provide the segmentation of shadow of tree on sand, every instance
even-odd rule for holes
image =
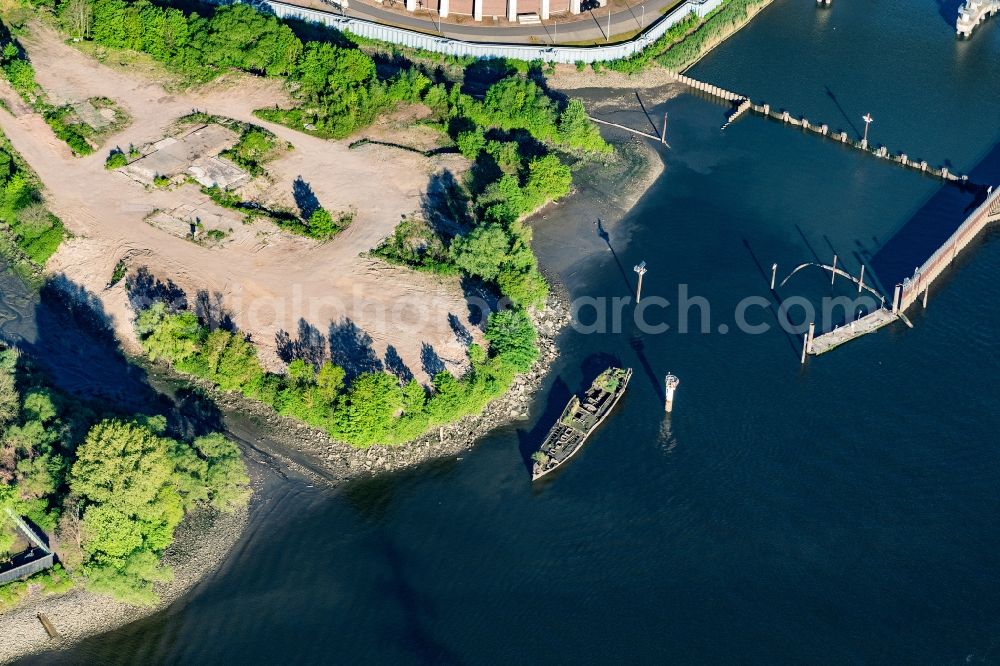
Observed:
[[[472,224],[469,199],[451,171],[446,169],[432,175],[424,193],[421,197],[421,210],[424,218],[435,233],[446,239],[464,233]]]
[[[412,371],[408,368],[396,349],[393,345],[388,345],[384,357],[384,364],[386,371],[394,375],[404,384],[410,382],[414,377]]]
[[[198,390],[161,380],[154,386],[147,371],[129,360],[122,351],[113,332],[113,321],[96,295],[61,274],[49,279],[17,321],[0,329],[3,339],[25,352],[54,388],[84,401],[101,414],[128,418],[141,414],[165,416],[172,435],[191,437],[222,430],[222,415],[212,400]],[[20,283],[5,283],[3,293],[6,299]]]
[[[300,317],[298,323],[297,338],[293,340],[288,332],[282,329],[276,333],[276,348],[279,358],[287,364],[299,358],[318,368],[327,359],[327,348],[326,339],[319,329]]]
[[[330,324],[328,339],[331,359],[333,363],[342,367],[348,379],[352,379],[363,373],[379,371],[383,369],[382,363],[372,347],[373,340],[369,334],[360,328],[350,318],[343,318],[339,321]]]
[[[472,335],[468,329],[456,315],[452,313],[448,313],[448,319],[449,325],[459,342],[464,346],[468,347],[473,341]]]
[[[307,219],[317,210],[321,207],[320,203],[311,186],[299,175],[293,182],[292,191],[293,197],[302,217]]]
[[[211,330],[220,329],[235,333],[236,327],[231,314],[223,305],[223,295],[219,292],[210,293],[206,290],[200,290],[196,293],[195,302],[195,313],[199,321]]]
[[[423,371],[432,378],[440,372],[445,371],[446,367],[444,362],[429,343],[424,342],[421,346],[421,363]]]
[[[170,312],[177,312],[187,309],[188,305],[186,292],[168,278],[165,282],[155,277],[146,266],[140,266],[126,277],[126,288],[131,306],[134,312],[140,312],[155,303],[160,302],[164,303]]]

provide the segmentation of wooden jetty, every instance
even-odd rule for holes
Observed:
[[[929,286],[952,264],[961,251],[990,223],[1000,222],[1000,189],[970,183],[967,175],[954,174],[947,166],[931,167],[926,160],[911,159],[907,153],[892,153],[884,146],[872,147],[865,138],[855,141],[844,130],[831,131],[830,125],[813,123],[806,118],[794,116],[786,110],[776,111],[768,103],[754,104],[746,96],[693,78],[680,73],[672,73],[676,80],[704,94],[734,104],[723,129],[727,127],[744,113],[750,111],[861,151],[867,154],[940,179],[987,191],[987,198],[932,255],[915,271],[913,276],[896,286],[891,309],[884,306],[884,299],[881,307],[849,324],[814,337],[814,325],[810,325],[810,332],[805,335],[802,358],[804,362],[806,354],[822,354],[846,342],[879,329],[899,318],[907,322],[903,312],[921,297],[926,307]],[[992,13],[1000,13],[1000,0],[966,0],[963,10],[974,9],[976,24]],[[845,275],[863,287],[863,283],[836,267],[822,266],[836,274]]]
[[[1000,188],[990,191],[985,201],[976,208],[947,240],[919,267],[915,270],[914,275],[895,287],[891,309],[886,307],[880,308],[851,323],[816,337],[807,335],[804,351],[817,355],[829,351],[846,342],[876,330],[898,319],[906,321],[904,312],[920,299],[926,308],[930,285],[953,263],[961,251],[989,225],[1000,221]]]
[[[811,354],[816,355],[822,354],[856,338],[875,331],[895,321],[898,317],[885,308],[880,308],[848,324],[840,326],[829,332],[812,339],[807,351]]]
[[[727,127],[746,111],[750,111],[793,127],[797,127],[821,137],[861,151],[874,157],[951,182],[968,183],[968,176],[953,174],[947,166],[933,167],[924,160],[911,159],[906,152],[894,153],[884,146],[873,147],[866,139],[852,140],[846,131],[831,131],[830,125],[825,123],[815,123],[804,117],[795,116],[788,111],[774,109],[767,103],[755,104],[750,101],[748,96],[706,83],[680,73],[671,73],[678,81],[709,96],[732,103],[734,107],[722,129]]]

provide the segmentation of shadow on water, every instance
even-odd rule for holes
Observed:
[[[748,239],[744,237],[741,242],[750,256],[752,261],[764,280],[764,283],[775,302],[777,307],[773,304],[770,304],[767,309],[775,319],[776,330],[782,331],[784,336],[790,347],[792,353],[797,360],[799,357],[799,350],[794,339],[784,328],[781,323],[777,310],[781,307],[782,299],[776,289],[770,289],[770,277],[761,264],[750,244]]]
[[[62,276],[56,276],[42,287],[33,304],[33,311],[24,313],[22,322],[29,325],[18,330],[2,329],[4,339],[22,349],[42,368],[56,387],[79,398],[95,400],[122,412],[165,413],[170,403],[150,386],[145,370],[130,363],[121,351],[112,331],[112,320],[97,297]]]
[[[851,117],[841,105],[838,99],[829,86],[824,86],[827,95],[832,101],[844,119],[855,135],[860,137],[861,133],[857,126],[851,118]]]
[[[595,222],[595,230],[597,234],[606,244],[608,249],[611,253],[626,286],[626,290],[631,293],[633,285],[610,241],[610,235],[603,226],[603,222],[599,217]]]
[[[559,376],[555,380],[547,395],[544,408],[532,429],[528,430],[517,429],[519,451],[525,468],[529,474],[532,466],[531,455],[538,450],[547,433],[562,413],[573,394],[563,378]]]
[[[661,385],[659,377],[652,367],[645,353],[645,343],[640,335],[635,335],[630,338],[629,343],[636,355],[644,372],[651,383],[661,403],[666,401],[665,388]]]
[[[963,4],[963,0],[936,0],[938,7],[938,13],[949,26],[954,27],[958,16],[958,9]]]
[[[382,585],[383,596],[396,601],[404,616],[404,633],[395,640],[401,641],[401,647],[414,654],[423,656],[428,662],[443,665],[460,664],[464,662],[441,641],[435,637],[435,609],[409,580],[407,574],[408,558],[401,555],[395,544],[390,539],[385,539],[380,548],[388,565],[389,577]]]
[[[447,455],[402,470],[352,478],[344,483],[340,488],[343,498],[368,522],[377,524],[383,522],[388,515],[396,498],[396,493],[406,486],[408,482],[437,478],[451,474],[457,467],[458,457]]]
[[[638,102],[641,109],[650,125],[652,129],[653,134],[659,136],[660,132],[649,113],[644,104],[640,96],[638,91],[636,91],[635,96]]]
[[[870,266],[874,274],[890,291],[906,278],[912,276],[915,268],[921,265],[939,248],[978,205],[985,199],[986,193],[980,190],[972,191],[957,185],[946,185],[937,190],[903,227],[871,255]],[[969,174],[970,181],[980,183],[1000,183],[1000,144],[997,144]],[[864,243],[859,240],[857,245],[864,249]]]

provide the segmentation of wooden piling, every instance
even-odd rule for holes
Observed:
[[[862,293],[861,292],[864,286],[864,282],[865,266],[862,262],[861,269],[860,278],[858,284],[858,293]]]
[[[803,344],[800,363],[803,364],[805,363],[807,351],[809,343],[809,337],[807,332],[804,336]]]
[[[772,266],[772,273],[770,287],[772,291],[775,289],[776,277],[777,264],[775,262]]]
[[[812,352],[814,336],[815,332],[815,322],[810,322],[809,328],[807,336],[807,351]]]
[[[922,306],[925,310],[927,307],[928,297],[929,285],[924,287],[923,296]]]
[[[838,258],[836,254],[834,254],[832,263],[831,280],[831,286],[833,286],[835,282]]]
[[[893,314],[898,314],[899,310],[900,299],[901,293],[901,285],[897,284],[894,291],[893,304],[892,310]]]
[[[664,114],[661,135],[661,144],[666,146],[666,134],[668,114],[665,112]]]
[[[51,639],[57,639],[61,636],[54,626],[47,617],[47,616],[39,612],[36,616]]]

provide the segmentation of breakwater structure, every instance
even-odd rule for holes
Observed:
[[[803,117],[795,117],[786,110],[775,110],[767,103],[755,104],[746,96],[675,72],[678,81],[708,96],[733,104],[722,129],[726,128],[740,116],[751,111],[787,125],[793,126],[873,156],[942,180],[987,193],[985,200],[969,215],[949,238],[909,277],[895,287],[891,307],[887,305],[885,296],[864,284],[864,265],[859,279],[836,267],[836,257],[833,265],[806,263],[795,268],[782,284],[798,271],[810,266],[817,266],[831,273],[831,281],[840,275],[858,284],[858,292],[869,291],[880,301],[879,307],[852,322],[816,336],[814,323],[810,323],[807,333],[803,335],[802,362],[810,354],[817,355],[827,352],[851,340],[879,329],[897,320],[909,323],[903,313],[919,299],[926,306],[930,286],[952,263],[961,251],[991,223],[1000,222],[1000,188],[972,184],[966,175],[954,174],[947,166],[933,167],[924,160],[911,159],[906,153],[892,153],[884,146],[873,147],[865,137],[859,140],[851,139],[846,131],[831,131],[828,124],[813,123]],[[772,291],[774,287],[774,278],[772,274]]]
[[[54,554],[40,535],[19,516],[9,509],[5,509],[7,516],[28,544],[28,548],[13,557],[8,567],[0,568],[0,586],[29,576],[54,566]]]
[[[894,153],[884,146],[875,146],[866,139],[854,140],[845,130],[831,130],[830,124],[813,122],[804,117],[795,115],[784,109],[773,108],[769,103],[754,104],[749,97],[693,78],[680,73],[672,73],[676,80],[706,95],[731,103],[733,107],[727,116],[723,129],[727,128],[744,113],[753,112],[792,127],[797,127],[821,137],[864,152],[874,157],[894,163],[949,182],[968,183],[968,176],[952,173],[947,166],[933,167],[925,160],[914,159],[904,152]]]
[[[904,312],[919,300],[926,308],[930,287],[956,259],[961,251],[981,233],[990,224],[1000,222],[1000,189],[990,188],[986,199],[969,215],[949,238],[920,266],[916,268],[912,276],[895,286],[891,307],[884,305],[847,325],[839,327],[815,337],[813,326],[805,336],[803,359],[806,353],[817,355],[827,352],[851,340],[879,329],[888,324],[900,319],[906,321]]]
[[[956,24],[956,33],[959,38],[969,38],[977,27],[990,16],[1000,13],[1000,0],[966,0],[959,9]]]

